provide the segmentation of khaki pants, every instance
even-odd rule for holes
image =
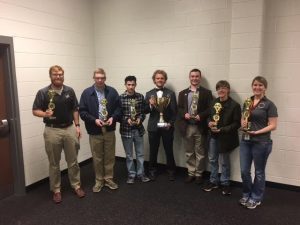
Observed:
[[[93,163],[95,175],[95,184],[98,185],[104,181],[105,180],[114,178],[113,177],[113,171],[115,163],[115,146],[116,144],[115,131],[110,131],[100,135],[90,135],[89,138],[90,145],[93,159]]]
[[[187,159],[186,164],[188,171],[188,175],[191,176],[202,176],[203,173],[205,168],[205,153],[206,135],[202,135],[199,130],[197,126],[198,125],[189,125],[187,126],[186,135],[184,141],[186,153],[186,157]]]
[[[44,131],[44,135],[45,147],[49,162],[49,168],[50,190],[56,192],[60,191],[61,187],[61,174],[60,167],[61,153],[64,149],[65,158],[67,163],[68,169],[68,175],[71,186],[75,189],[79,188],[81,186],[80,181],[80,169],[78,163],[77,158],[79,147],[79,143],[73,125],[66,128],[57,128],[45,127]]]

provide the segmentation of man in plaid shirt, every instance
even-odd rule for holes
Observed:
[[[120,106],[121,110],[120,127],[120,132],[124,148],[126,155],[126,162],[128,173],[127,184],[133,184],[136,177],[143,182],[147,182],[151,180],[145,176],[144,169],[144,144],[143,135],[145,134],[145,130],[143,124],[145,117],[144,109],[145,105],[144,97],[142,94],[135,92],[136,82],[136,76],[127,76],[125,79],[125,83],[126,91],[120,95]],[[136,167],[133,158],[133,146],[134,146],[136,158]]]

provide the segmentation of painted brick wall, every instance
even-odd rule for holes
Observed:
[[[259,74],[266,76],[269,81],[269,88],[267,95],[277,104],[280,116],[278,129],[273,133],[274,147],[267,166],[267,180],[276,182],[300,186],[300,152],[299,143],[300,115],[297,100],[300,96],[298,85],[300,79],[297,73],[300,68],[299,48],[300,44],[300,27],[298,22],[300,15],[300,1],[293,0],[151,0],[98,0],[90,1],[78,0],[54,1],[38,0],[0,0],[0,34],[14,37],[17,76],[21,116],[22,135],[26,180],[28,185],[48,176],[48,164],[44,149],[42,134],[43,126],[41,119],[33,117],[30,112],[36,91],[49,83],[48,69],[51,64],[61,64],[65,69],[65,82],[74,88],[79,98],[83,89],[92,84],[92,72],[95,67],[103,67],[108,75],[107,83],[117,88],[120,93],[124,91],[123,80],[126,75],[133,74],[138,78],[137,91],[144,94],[154,86],[151,79],[153,71],[159,68],[167,71],[169,78],[167,85],[177,93],[189,85],[188,73],[191,68],[198,67],[203,71],[203,85],[214,91],[215,83],[221,79],[229,80],[232,87],[232,96],[241,103],[251,94],[250,84],[253,77]],[[177,131],[175,135],[174,152],[178,166],[185,166],[185,156],[181,137]],[[239,166],[239,155],[237,150],[232,155],[232,179],[240,181]],[[83,126],[84,136],[81,142],[80,161],[90,157],[87,135]],[[119,135],[117,135],[117,156],[125,156]],[[148,141],[145,135],[146,159],[148,158]],[[165,157],[162,150],[158,160],[164,163]]]
[[[269,162],[267,166],[268,178],[273,181],[281,183],[285,183],[300,186],[300,144],[299,140],[300,134],[300,106],[296,103],[300,97],[300,87],[299,89],[300,78],[299,74],[300,68],[300,27],[299,23],[300,19],[300,1],[296,0],[278,1],[280,0],[266,0],[266,6],[265,25],[263,43],[264,48],[262,60],[262,68],[263,72],[269,79],[270,90],[268,92],[269,97],[275,100],[279,110],[279,119],[278,130],[273,133],[274,143],[273,153],[271,154]]]
[[[230,81],[232,88],[231,96],[241,103],[251,94],[251,81],[255,75],[265,75],[269,81],[268,96],[277,104],[280,117],[277,131],[273,132],[274,148],[267,167],[267,179],[271,181],[300,186],[300,161],[299,144],[297,132],[300,128],[299,121],[299,108],[295,102],[299,97],[298,79],[297,72],[299,68],[299,1],[295,0],[284,1],[274,0],[199,0],[141,1],[135,0],[125,1],[114,1],[100,0],[95,2],[95,31],[96,65],[106,68],[108,75],[108,83],[116,87],[120,93],[124,91],[123,80],[126,75],[133,74],[138,77],[138,83],[137,90],[144,94],[154,86],[151,79],[153,71],[159,68],[167,71],[169,78],[167,85],[177,93],[188,86],[188,71],[196,66],[203,71],[203,85],[214,90],[215,83],[222,78]],[[176,131],[174,154],[178,165],[185,166],[185,156],[181,137]],[[239,161],[239,153],[237,149],[232,155],[232,180],[240,180]],[[124,156],[123,146],[118,138],[117,155]],[[145,136],[146,159],[149,151],[147,136]],[[159,161],[164,162],[166,157],[160,150]]]
[[[12,36],[14,40],[16,71],[20,108],[22,140],[25,170],[26,186],[48,176],[48,161],[45,153],[42,132],[43,134],[43,127],[42,119],[34,117],[31,111],[36,92],[41,88],[49,84],[49,79],[48,70],[51,65],[57,64],[62,66],[65,70],[65,84],[73,87],[79,97],[83,89],[91,83],[92,72],[95,66],[94,48],[93,17],[91,13],[91,2],[80,0],[68,0],[64,1],[56,0],[51,1],[41,0],[28,0],[24,1],[10,0],[0,0],[0,35]],[[86,134],[81,143],[81,150],[79,154],[79,160],[81,161],[90,157],[90,153]],[[66,168],[65,162],[62,160],[61,168]]]

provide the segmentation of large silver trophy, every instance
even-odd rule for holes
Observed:
[[[161,96],[163,95],[163,93],[162,91],[158,91],[157,94],[157,98],[156,98],[153,96],[151,96],[152,99],[153,97],[156,103],[155,106],[157,110],[158,110],[160,115],[159,122],[158,121],[157,125],[159,128],[167,127],[168,125],[168,123],[164,121],[164,117],[163,117],[165,109],[167,108],[170,102],[170,96],[165,97]]]
[[[105,133],[106,131],[106,127],[104,127],[108,125],[107,121],[108,119],[108,113],[106,105],[107,105],[107,100],[104,98],[103,98],[100,103],[100,106],[99,106],[101,109],[99,114],[100,120],[101,118],[103,122],[103,126],[101,127],[102,133]]]
[[[251,98],[247,98],[244,103],[243,112],[242,114],[243,118],[246,122],[246,124],[247,124],[245,128],[243,128],[244,134],[243,139],[246,140],[250,140],[250,136],[248,132],[251,128],[251,122],[249,120],[250,115],[251,111],[250,108],[253,104],[253,100],[252,102]]]

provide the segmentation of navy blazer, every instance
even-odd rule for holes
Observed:
[[[171,129],[174,129],[174,124],[176,120],[177,114],[177,104],[176,97],[175,93],[171,90],[165,87],[162,89],[163,93],[163,97],[170,97],[170,102],[164,112],[164,121],[171,124]],[[145,109],[145,113],[150,113],[147,129],[148,131],[153,132],[157,131],[158,127],[157,128],[157,124],[159,121],[160,115],[159,111],[155,108],[150,108],[149,99],[153,96],[157,97],[157,89],[155,88],[146,93],[145,98],[146,105]]]
[[[87,130],[88,134],[94,135],[101,134],[101,128],[96,125],[95,122],[96,119],[99,119],[99,103],[96,91],[94,85],[84,90],[81,96],[79,106],[79,111],[81,119],[85,122],[85,126]],[[116,127],[116,123],[119,118],[121,113],[119,101],[119,96],[117,91],[112,87],[106,85],[104,91],[105,98],[107,99],[107,104],[108,118],[113,117],[113,123],[111,126],[107,126],[107,131],[114,131]]]
[[[197,124],[201,133],[206,134],[208,130],[207,119],[209,115],[210,110],[209,109],[212,99],[213,99],[211,91],[201,86],[200,85],[197,89],[198,93],[199,91],[199,96],[197,108],[197,112],[200,117],[200,121]],[[189,112],[188,105],[188,95],[190,91],[190,89],[188,88],[183,90],[179,93],[178,100],[178,109],[179,121],[178,123],[180,131],[183,137],[186,133],[186,128],[188,124],[188,121],[184,118],[185,114]]]

